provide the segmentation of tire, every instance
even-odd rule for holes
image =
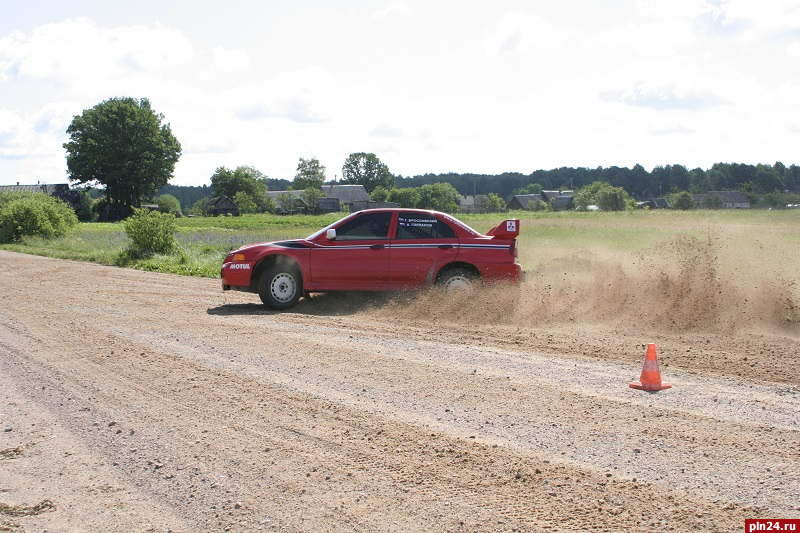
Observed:
[[[474,289],[476,280],[476,276],[471,272],[462,268],[451,268],[440,274],[436,284],[448,295],[452,296],[471,293]]]
[[[274,265],[261,274],[258,289],[258,293],[264,305],[275,310],[285,310],[295,306],[298,302],[303,293],[302,281],[299,269],[294,265],[284,263]]]

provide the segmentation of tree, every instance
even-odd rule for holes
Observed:
[[[599,192],[604,188],[612,186],[608,182],[600,181],[596,181],[579,189],[573,194],[573,205],[580,210],[586,210],[591,205],[597,205],[597,197]]]
[[[421,200],[421,197],[419,188],[410,187],[412,188],[395,188],[390,190],[386,201],[397,203],[403,208],[416,208]]]
[[[385,164],[381,162],[375,154],[371,153],[353,153],[348,157],[343,166],[342,170],[343,182],[347,184],[359,185],[363,185],[367,192],[370,193],[380,186],[391,190],[395,185],[394,178]]]
[[[276,200],[276,205],[279,210],[285,213],[290,213],[294,210],[296,203],[297,197],[290,192],[286,191],[279,194]]]
[[[163,213],[171,213],[179,216],[181,213],[181,208],[179,200],[174,196],[170,194],[162,194],[154,198],[154,202],[159,206],[159,211]]]
[[[537,183],[530,183],[525,186],[514,190],[513,194],[517,195],[538,194],[542,192],[543,188],[541,184]]]
[[[204,197],[197,200],[191,207],[191,213],[195,216],[208,216],[210,200],[208,197]]]
[[[62,145],[67,151],[67,166],[70,180],[84,184],[103,184],[109,204],[120,204],[128,208],[139,206],[142,197],[151,196],[171,179],[175,165],[181,154],[181,145],[172,133],[169,123],[162,125],[163,115],[154,112],[147,98],[139,100],[127,97],[109,99],[75,117],[66,131],[71,139]]]
[[[390,191],[384,187],[378,186],[371,192],[370,196],[370,200],[374,202],[387,202]]]
[[[317,204],[317,199],[326,197],[325,193],[319,188],[310,187],[303,190],[301,197],[308,209],[311,213],[315,212]]]
[[[312,158],[307,160],[301,157],[298,164],[296,174],[292,186],[293,190],[320,189],[325,181],[325,167],[321,165],[318,159]]]
[[[420,200],[417,206],[422,209],[428,209],[447,212],[454,212],[458,210],[460,193],[449,183],[434,183],[436,184],[424,185],[419,188]]]
[[[607,186],[609,187],[604,187],[599,190],[596,197],[597,205],[602,211],[623,211],[627,209],[629,205],[630,196],[628,194],[622,187],[617,187]]]
[[[527,206],[529,210],[534,211],[553,211],[553,205],[540,199],[536,199],[528,202]]]
[[[265,176],[255,168],[250,166],[240,166],[233,170],[222,166],[217,168],[211,178],[211,182],[212,194],[217,197],[222,196],[226,196],[232,199],[240,192],[246,193],[257,206],[260,211],[264,211],[267,206],[267,200],[265,180]]]
[[[685,210],[690,210],[695,208],[697,204],[694,197],[690,192],[686,191],[681,191],[674,195],[671,204],[674,209]]]
[[[254,213],[258,212],[259,208],[252,198],[247,192],[243,191],[238,191],[231,200],[235,203],[239,210],[240,214],[245,214]]]
[[[495,193],[491,192],[488,195],[488,199],[486,203],[486,210],[489,212],[501,212],[506,210],[506,205],[502,198]]]

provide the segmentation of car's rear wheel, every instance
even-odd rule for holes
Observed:
[[[299,269],[294,265],[289,264],[277,264],[269,268],[262,274],[259,283],[258,292],[263,304],[272,309],[279,310],[283,310],[288,309],[296,305],[302,295],[302,283]]]
[[[476,276],[471,272],[462,268],[453,268],[441,273],[437,281],[437,285],[441,287],[447,295],[469,294],[474,288],[476,280]]]

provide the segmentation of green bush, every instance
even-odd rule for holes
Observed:
[[[629,208],[629,196],[625,190],[621,187],[603,187],[597,194],[596,198],[597,206],[604,211],[624,211]]]
[[[686,210],[690,210],[696,208],[697,204],[695,199],[693,195],[687,191],[681,191],[674,195],[672,201],[672,207],[675,209]]]
[[[37,236],[47,238],[61,237],[67,233],[68,229],[77,224],[78,220],[72,208],[63,202],[50,196],[39,193],[25,195],[15,195],[0,200],[0,243],[9,243],[18,241],[24,237],[31,236]]]
[[[178,250],[175,234],[176,229],[175,216],[169,213],[162,213],[145,209],[135,209],[134,214],[123,222],[126,234],[130,240],[130,245],[124,253],[131,258],[149,257],[155,254],[161,254],[168,255]]]

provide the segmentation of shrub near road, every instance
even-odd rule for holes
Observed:
[[[0,243],[12,243],[29,236],[38,236],[46,238],[55,238],[64,236],[70,228],[78,223],[77,217],[72,209],[65,203],[48,195],[35,193],[6,193],[0,195]]]
[[[130,240],[130,245],[126,251],[131,258],[149,257],[155,254],[171,254],[177,250],[177,242],[175,238],[175,217],[170,213],[163,213],[141,209],[137,209],[134,214],[123,222],[126,233]]]

